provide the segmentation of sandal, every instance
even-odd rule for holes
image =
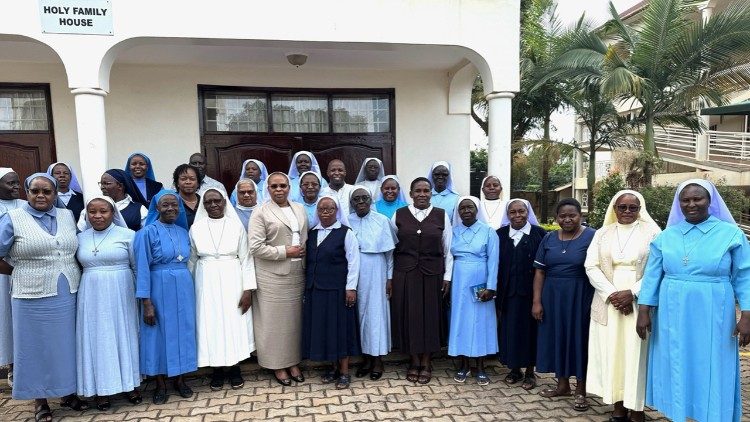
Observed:
[[[337,389],[344,389],[349,388],[351,380],[351,376],[348,374],[346,375],[341,375],[336,382],[335,387]]]
[[[126,394],[127,398],[127,399],[131,404],[136,405],[142,403],[143,399],[140,393],[138,390],[134,390]]]
[[[83,411],[87,410],[91,407],[88,402],[79,398],[76,394],[70,394],[70,395],[63,397],[61,403],[60,402],[61,407],[69,408],[76,411]]]
[[[504,380],[506,384],[512,385],[520,381],[523,377],[522,373],[519,371],[511,371],[505,378]]]
[[[483,371],[479,371],[476,376],[477,382],[478,385],[483,386],[489,385],[490,381],[490,379],[487,374]]]
[[[322,383],[327,384],[331,383],[335,381],[340,378],[340,375],[338,371],[334,369],[327,372],[323,375],[322,374],[321,379]]]
[[[52,413],[48,404],[41,405],[35,405],[35,413],[34,417],[36,422],[52,422],[53,418]]]
[[[410,365],[407,371],[406,380],[410,382],[415,383],[418,381],[419,375],[423,368],[422,366],[418,366]]]
[[[570,391],[562,393],[558,392],[557,388],[549,388],[549,387],[540,391],[539,394],[540,396],[548,398],[559,397],[568,396],[572,395]]]
[[[521,386],[524,390],[529,391],[536,387],[536,376],[534,375],[528,375],[530,376],[525,376],[523,382]]]
[[[465,382],[468,376],[470,376],[470,369],[468,368],[461,368],[461,369],[457,371],[455,376],[453,377],[454,381],[461,383]]]
[[[420,371],[418,376],[417,383],[424,385],[428,384],[431,380],[432,376],[432,366],[428,367],[422,367],[421,371]]]
[[[168,394],[167,396],[166,388],[157,388],[154,390],[153,397],[153,403],[159,405],[159,404],[163,404],[167,402]]]
[[[581,412],[585,411],[589,409],[589,405],[586,398],[587,397],[582,394],[576,394],[575,397],[573,409],[577,411]]]

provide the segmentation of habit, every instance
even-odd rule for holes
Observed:
[[[91,8],[87,8],[73,7],[73,15],[98,16],[106,16],[107,9]]]

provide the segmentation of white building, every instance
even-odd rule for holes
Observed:
[[[106,168],[122,168],[129,153],[141,151],[152,158],[158,179],[169,186],[172,170],[193,152],[204,151],[209,160],[208,174],[229,184],[236,181],[243,158],[259,158],[273,170],[287,170],[290,157],[298,150],[313,150],[324,165],[333,158],[344,159],[352,182],[364,157],[382,157],[387,173],[396,172],[406,181],[425,175],[434,160],[448,160],[453,164],[456,184],[463,193],[469,190],[470,91],[477,72],[482,76],[490,108],[490,172],[499,175],[506,186],[510,186],[510,101],[519,87],[519,0],[428,0],[292,1],[255,2],[231,0],[173,2],[137,0],[33,0],[7,2],[0,16],[0,166],[13,166],[23,177],[56,161],[66,161],[79,170],[87,194],[100,192],[96,184]],[[82,18],[103,34],[61,34],[72,18]],[[298,68],[286,61],[289,52],[307,55],[307,62]],[[71,15],[72,7],[98,7],[99,15]],[[68,16],[56,15],[50,7],[70,7]],[[90,31],[92,27],[79,27],[76,32]]]

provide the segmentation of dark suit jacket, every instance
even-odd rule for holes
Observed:
[[[71,197],[66,207],[65,207],[73,213],[75,223],[78,222],[81,213],[85,207],[84,202],[83,195],[80,193],[74,191],[74,193]]]

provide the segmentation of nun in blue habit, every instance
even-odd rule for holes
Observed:
[[[237,202],[234,207],[238,216],[246,231],[248,230],[249,221],[253,211],[256,207],[258,203],[258,196],[260,193],[257,184],[251,179],[245,178],[239,180],[235,186],[233,194],[237,194]]]
[[[301,200],[300,202],[303,206],[307,215],[308,223],[308,227],[314,227],[318,223],[317,212],[317,206],[322,186],[323,178],[317,173],[313,171],[305,171],[300,176],[300,190]]]
[[[134,249],[136,273],[136,298],[141,299],[143,316],[140,326],[140,367],[143,374],[156,377],[156,389],[152,398],[155,404],[165,403],[167,399],[165,376],[174,377],[174,389],[184,398],[190,398],[194,393],[186,384],[182,375],[197,370],[196,317],[194,280],[187,266],[191,249],[184,207],[178,193],[170,190],[162,190],[152,198],[145,227],[136,234]]]
[[[431,204],[435,207],[443,209],[451,220],[453,215],[459,196],[454,186],[451,168],[450,164],[445,161],[437,161],[432,164],[430,171],[427,176],[427,178],[433,186]]]
[[[302,202],[302,197],[300,189],[300,182],[302,173],[309,171],[317,173],[321,180],[321,190],[329,185],[327,183],[322,177],[321,169],[314,154],[308,151],[298,151],[292,158],[289,170],[287,174],[290,182],[290,190],[289,199],[296,202]]]
[[[256,189],[256,203],[262,204],[264,202],[268,200],[266,189],[266,183],[268,176],[268,172],[264,163],[259,160],[253,159],[248,159],[243,162],[238,183],[243,180],[248,179],[252,180],[254,182]],[[232,192],[229,199],[232,205],[237,205],[238,199],[238,192],[235,184],[235,188]]]
[[[355,185],[350,196],[350,209],[354,211],[349,216],[349,226],[355,234],[359,244],[359,280],[357,290],[357,299],[361,345],[362,353],[367,356],[355,375],[361,378],[369,373],[372,380],[378,380],[383,374],[382,357],[391,351],[390,311],[388,282],[392,279],[393,269],[393,253],[397,239],[391,227],[389,218],[374,211],[372,205],[372,198],[366,185]]]
[[[141,194],[139,199],[134,197],[132,199],[137,202],[142,199],[141,204],[147,207],[153,196],[163,189],[163,185],[156,180],[151,160],[144,153],[137,152],[130,155],[127,160],[124,170],[132,179]]]
[[[391,219],[398,209],[408,205],[404,191],[401,186],[399,179],[396,175],[388,175],[383,177],[380,186],[380,190],[377,196],[376,194],[374,206],[377,212]]]
[[[665,230],[652,241],[638,301],[639,307],[636,329],[641,339],[650,334],[645,404],[656,408],[671,420],[683,421],[687,418],[700,421],[740,421],[742,417],[740,387],[739,346],[750,344],[750,246],[746,237],[736,224],[715,186],[705,179],[691,179],[678,186]],[[736,301],[742,311],[740,321],[736,321]]]

